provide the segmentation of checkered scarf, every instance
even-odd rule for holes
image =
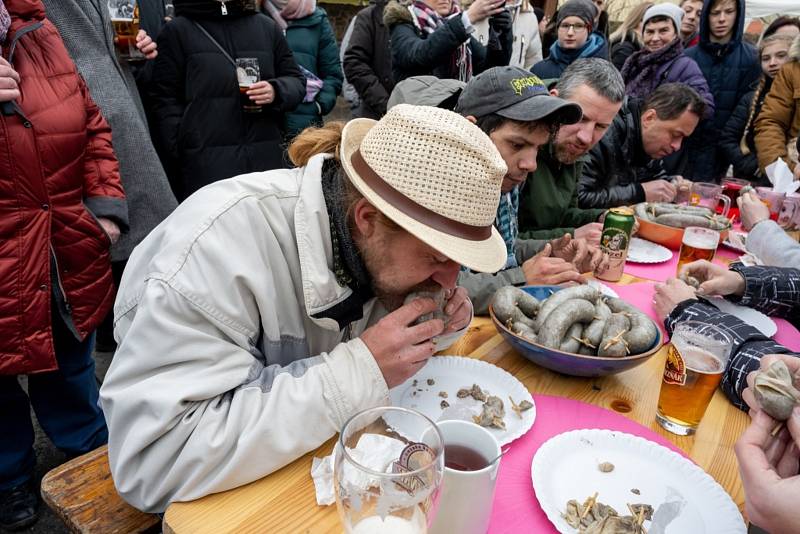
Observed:
[[[11,19],[9,14],[4,4],[3,0],[0,0],[0,43],[5,42],[6,36],[11,24]]]
[[[437,29],[443,25],[445,20],[430,7],[420,0],[415,0],[408,8],[414,21],[415,26],[427,36],[433,34]],[[456,49],[452,55],[449,67],[449,77],[467,82],[472,77],[472,62],[471,51],[469,45],[469,39],[468,39]],[[461,10],[456,1],[453,1],[451,12],[445,19],[449,19],[456,16],[461,16]]]
[[[518,266],[515,254],[515,244],[518,234],[518,212],[520,191],[518,186],[513,188],[510,192],[502,194],[498,208],[495,224],[506,245],[507,253],[507,261],[504,269],[506,269]]]

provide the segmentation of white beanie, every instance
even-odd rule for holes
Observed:
[[[649,20],[658,16],[664,16],[672,19],[675,25],[676,33],[680,32],[682,18],[684,14],[683,9],[676,5],[668,2],[654,5],[646,11],[642,20],[642,28],[644,28]]]

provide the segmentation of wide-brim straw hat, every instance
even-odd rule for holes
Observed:
[[[505,162],[490,139],[475,125],[456,113],[438,108],[400,104],[391,109],[380,121],[368,119],[353,119],[343,128],[340,157],[345,172],[358,191],[383,214],[414,236],[457,263],[477,272],[496,272],[506,264],[507,253],[504,241],[494,226],[502,182],[507,170]]]

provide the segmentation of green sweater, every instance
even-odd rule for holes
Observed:
[[[548,144],[539,153],[537,160],[537,170],[529,176],[521,192],[519,211],[519,239],[552,239],[560,237],[567,233],[573,233],[575,228],[597,221],[605,209],[582,209],[578,207],[577,192],[577,183],[582,171],[583,160],[568,165],[560,164],[552,151],[552,144]]]

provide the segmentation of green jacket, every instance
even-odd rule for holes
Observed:
[[[529,176],[521,192],[519,211],[519,238],[530,239],[552,239],[560,237],[567,233],[573,233],[576,228],[596,221],[605,210],[601,209],[582,209],[578,207],[577,192],[577,183],[582,171],[583,161],[568,165],[561,164],[555,157],[552,144],[548,144],[539,153],[537,160],[537,170]]]
[[[337,97],[341,90],[344,76],[342,71],[338,48],[332,28],[324,9],[317,7],[315,11],[307,17],[296,20],[287,20],[286,39],[297,63],[323,80],[324,86],[316,97],[315,102],[301,103],[296,109],[285,116],[286,133],[291,138],[305,128],[312,125],[322,125],[322,116],[329,113],[335,106]]]

